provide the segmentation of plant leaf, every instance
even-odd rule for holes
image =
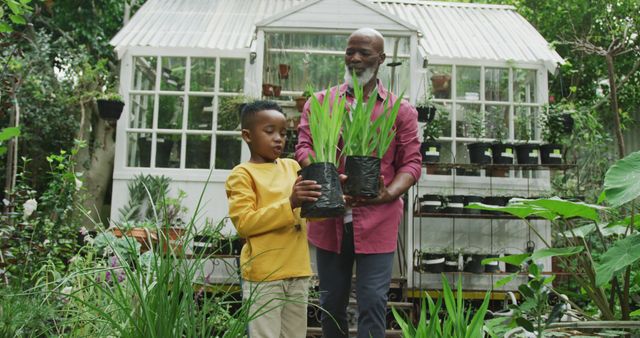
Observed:
[[[614,207],[620,206],[640,196],[640,151],[629,155],[613,164],[605,174],[604,187],[605,200]]]
[[[596,285],[599,286],[603,285],[613,278],[614,275],[640,259],[640,234],[636,233],[616,242],[601,256],[600,261],[596,266]]]
[[[583,251],[584,247],[580,246],[574,247],[552,248],[548,248],[537,250],[531,255],[531,260],[535,261],[543,258],[559,256],[569,256],[577,254]]]
[[[6,128],[3,128],[0,132],[0,142],[8,140],[13,137],[16,137],[20,135],[20,128],[18,127],[10,127]]]
[[[598,211],[606,209],[606,207],[584,203],[585,202],[574,202],[562,199],[557,197],[547,199],[525,200],[517,200],[523,204],[532,205],[547,210],[565,218],[581,217],[595,221],[599,221],[599,216]]]

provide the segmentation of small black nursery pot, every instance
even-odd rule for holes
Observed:
[[[470,195],[465,195],[464,198],[464,205],[465,207],[471,204],[472,203],[482,203],[484,197],[480,196]],[[473,209],[465,208],[464,211],[465,214],[480,214],[482,210],[478,209]]]
[[[346,195],[369,198],[374,198],[378,196],[379,187],[380,165],[380,159],[376,157],[366,156],[347,156],[345,163],[345,174],[348,176],[344,187]]]
[[[445,197],[446,202],[445,207],[443,210],[446,213],[458,214],[462,214],[465,212],[464,209],[464,196],[462,195],[449,195]]]
[[[562,164],[562,146],[558,144],[544,144],[540,146],[540,150],[541,162],[543,164]]]
[[[483,265],[481,263],[482,260],[486,258],[486,255],[476,254],[467,254],[465,255],[464,264],[464,271],[466,272],[477,273],[483,273],[485,269]]]
[[[304,168],[299,172],[304,180],[315,180],[321,187],[320,191],[322,195],[314,202],[303,202],[301,210],[301,216],[308,218],[324,218],[337,217],[343,215],[345,211],[345,206],[341,187],[337,170],[333,163],[324,162],[314,163]]]
[[[501,143],[495,143],[491,145],[493,162],[495,164],[513,164],[514,157],[515,153],[513,144]]]
[[[436,107],[428,105],[429,106],[416,106],[416,109],[418,113],[418,121],[421,122],[429,122],[433,121],[436,111],[437,111]]]
[[[420,212],[426,213],[433,212],[439,212],[442,207],[442,197],[439,195],[429,194],[425,194],[419,199],[420,207]]]
[[[499,263],[498,261],[494,261],[484,265],[485,272],[491,273],[495,273],[499,271]],[[487,255],[486,259],[487,258],[497,258],[500,256],[496,255]]]
[[[518,164],[538,164],[539,160],[539,152],[540,146],[537,144],[519,144],[515,146]]]
[[[440,273],[444,271],[445,267],[445,259],[444,254],[436,253],[423,253],[421,261],[421,270],[425,272],[432,273]]]
[[[492,160],[492,152],[490,143],[482,142],[472,143],[467,145],[469,153],[470,162],[476,164],[491,164]]]
[[[422,163],[438,163],[440,160],[440,154],[441,144],[436,141],[429,140],[422,143],[421,145]]]

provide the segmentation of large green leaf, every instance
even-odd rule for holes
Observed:
[[[599,264],[596,265],[596,284],[600,286],[606,283],[613,278],[614,275],[640,259],[640,234],[636,233],[614,243],[615,244],[601,256]]]
[[[481,203],[471,203],[465,208],[484,210],[499,211],[507,213],[523,219],[527,217],[535,216],[542,217],[546,219],[551,220],[555,218],[555,215],[550,213],[546,210],[539,208],[535,206],[527,205],[520,203],[516,203],[510,204],[506,206],[499,206],[489,205]]]
[[[607,223],[609,224],[602,223],[598,224],[598,228],[603,237],[608,237],[612,235],[620,235],[625,233],[627,227],[617,222],[613,223]],[[563,235],[569,238],[573,238],[574,236],[580,238],[584,238],[595,231],[596,227],[596,223],[591,223],[563,232]]]
[[[20,135],[20,131],[19,127],[9,127],[7,128],[3,128],[0,132],[0,142],[7,140],[8,140],[13,137],[19,136]]]
[[[640,150],[627,156],[611,166],[605,175],[604,188],[604,193],[606,201],[610,204],[615,207],[622,205],[640,196]]]
[[[518,201],[527,205],[532,205],[549,211],[564,218],[581,217],[595,221],[599,220],[599,216],[598,211],[606,209],[607,208],[597,205],[589,204],[582,202],[574,202],[562,199],[557,197],[547,199],[523,200]]]
[[[584,247],[580,246],[574,247],[552,248],[548,248],[537,250],[531,255],[531,260],[535,261],[536,260],[549,257],[564,256],[570,256],[579,253],[583,251]]]

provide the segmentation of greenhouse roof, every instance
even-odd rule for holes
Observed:
[[[388,13],[395,18],[417,28],[421,34],[420,45],[426,59],[449,59],[507,61],[534,63],[542,62],[551,71],[563,60],[549,45],[536,29],[510,6],[406,0],[371,1]],[[148,0],[138,11],[131,20],[110,42],[121,55],[126,48],[138,46],[181,48],[200,48],[224,50],[248,49],[254,37],[257,22],[265,22],[283,12],[316,4],[317,0],[306,1],[302,0]]]

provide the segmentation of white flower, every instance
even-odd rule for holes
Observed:
[[[73,287],[69,286],[65,287],[61,290],[61,292],[62,294],[67,295],[71,294],[72,290],[73,292]]]
[[[49,239],[45,239],[43,242],[43,246],[44,244],[45,246],[49,244],[50,242],[50,240]]]
[[[83,182],[79,179],[76,177],[75,180],[75,186],[77,191],[78,191],[82,188]]]
[[[89,234],[88,233],[88,231],[85,226],[82,226],[79,230],[80,234],[85,235]]]
[[[33,214],[33,213],[37,208],[38,203],[37,202],[35,199],[28,199],[23,205],[24,211],[24,218],[27,218]]]
[[[9,206],[10,205],[10,201],[5,198],[5,199],[2,200],[2,201],[5,206]]]

